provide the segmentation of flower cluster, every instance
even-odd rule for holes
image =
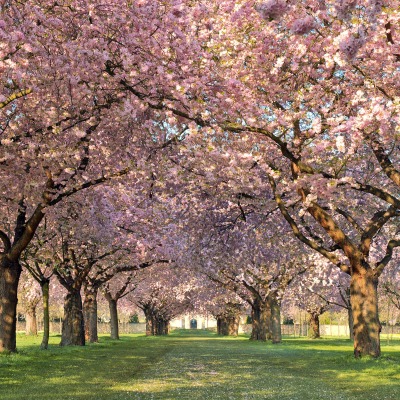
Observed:
[[[336,13],[338,18],[345,20],[346,20],[350,17],[352,9],[356,7],[358,1],[354,0],[340,0],[336,2],[335,7]]]
[[[339,44],[339,49],[346,59],[351,60],[355,58],[357,54],[361,47],[365,44],[366,40],[366,34],[365,29],[361,27],[356,33],[349,32],[343,39]]]
[[[285,0],[269,0],[267,1],[262,3],[258,5],[257,5],[256,9],[262,17],[263,19],[268,20],[278,19],[284,15],[288,8],[288,6]]]
[[[295,20],[292,24],[290,30],[293,34],[301,35],[309,33],[310,31],[316,27],[316,25],[314,19],[310,16],[306,16],[306,17],[298,19]]]

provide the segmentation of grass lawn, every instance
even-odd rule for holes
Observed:
[[[120,341],[112,341],[102,336],[100,343],[81,347],[62,348],[58,346],[60,337],[52,337],[50,349],[46,351],[38,350],[41,338],[26,338],[23,334],[18,337],[19,354],[0,355],[0,400],[24,400],[105,399],[109,400],[124,399],[200,399],[204,400],[225,399],[364,399],[400,399],[400,340],[393,341],[389,347],[383,339],[382,347],[383,355],[379,360],[367,359],[353,360],[350,341],[342,339],[323,339],[315,341],[295,338],[285,339],[281,345],[250,342],[246,337],[222,338],[208,332],[178,331],[167,337],[146,337],[139,335],[123,336]]]

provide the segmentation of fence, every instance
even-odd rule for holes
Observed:
[[[122,334],[145,333],[146,325],[145,323],[129,323],[121,322],[119,325],[119,333]],[[99,322],[98,325],[98,334],[110,334],[110,323]],[[53,334],[61,334],[61,322],[50,322],[50,332]],[[17,331],[25,331],[25,322],[17,322]],[[39,321],[38,324],[38,331],[43,331],[43,322]]]
[[[320,325],[320,330],[321,336],[330,336],[349,337],[349,327],[346,325],[330,324],[332,325]],[[290,325],[282,324],[281,329],[282,335],[295,337],[308,336],[309,328],[307,324],[294,324]],[[119,333],[122,334],[145,333],[146,323],[131,323],[121,322],[119,325]],[[383,326],[381,334],[384,335],[400,334],[400,326]],[[98,325],[98,334],[106,334],[110,333],[110,324],[101,322]],[[50,322],[50,332],[54,334],[61,334],[61,322]],[[244,324],[240,326],[240,332],[242,333],[251,334],[251,324]],[[25,322],[17,322],[17,331],[25,331]],[[38,324],[38,331],[43,331],[43,323],[39,321]]]

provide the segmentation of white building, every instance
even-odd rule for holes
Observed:
[[[189,329],[198,329],[217,328],[217,321],[214,317],[206,315],[207,316],[198,315],[194,315],[188,314],[172,320],[170,324],[170,328]]]

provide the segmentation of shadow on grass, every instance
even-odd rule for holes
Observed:
[[[102,337],[100,343],[81,347],[58,347],[59,338],[53,337],[49,351],[39,351],[35,342],[21,346],[20,354],[0,357],[0,388],[1,398],[6,400],[33,399],[77,400],[90,399],[235,399],[359,399],[363,398],[398,399],[400,371],[399,341],[388,348],[383,345],[384,357],[379,360],[353,360],[352,347],[348,340],[328,340],[286,339],[281,345],[253,342],[244,337],[232,338],[219,337],[212,331],[176,331],[166,337],[123,336],[119,342]]]

